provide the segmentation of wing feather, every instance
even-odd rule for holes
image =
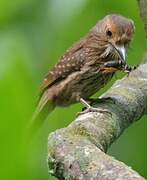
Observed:
[[[59,60],[57,64],[54,67],[47,75],[44,80],[41,86],[41,94],[48,88],[50,87],[57,82],[67,77],[70,73],[80,70],[81,67],[84,61],[85,56],[84,49],[84,47],[83,49],[86,39],[87,38],[84,38],[79,41],[79,42],[74,44],[73,47],[68,50],[67,51]]]

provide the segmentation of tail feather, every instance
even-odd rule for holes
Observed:
[[[41,99],[36,109],[32,118],[32,119],[31,123],[29,127],[29,134],[30,134],[29,136],[33,137],[42,125],[49,114],[54,110],[55,106],[55,105],[52,100],[44,101],[41,97]]]

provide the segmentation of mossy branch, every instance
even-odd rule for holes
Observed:
[[[106,154],[108,148],[121,134],[126,128],[134,122],[138,120],[145,114],[147,114],[147,63],[145,63],[138,67],[135,71],[131,72],[129,75],[118,81],[113,85],[111,89],[106,92],[102,97],[103,101],[95,101],[93,106],[104,109],[112,113],[106,113],[92,112],[81,115],[74,120],[68,127],[58,130],[50,134],[48,140],[48,157],[49,173],[55,176],[59,179],[93,180],[98,179],[104,179],[110,180],[121,179],[125,180],[132,179],[140,180],[145,179],[139,175],[139,174],[123,163]],[[147,21],[147,8],[142,10],[145,6],[147,7],[147,0],[140,0],[139,3],[141,10],[141,15],[145,24],[145,29],[147,33],[146,23]],[[145,61],[147,62],[146,57],[145,55]]]

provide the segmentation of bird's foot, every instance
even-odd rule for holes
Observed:
[[[112,116],[111,112],[106,109],[104,109],[96,108],[91,106],[87,108],[81,112],[78,112],[76,116],[79,117],[77,116],[81,115],[91,112],[96,112],[103,113],[107,113]]]
[[[104,113],[108,113],[112,116],[111,112],[106,109],[96,108],[92,106],[86,101],[82,98],[79,99],[82,104],[86,107],[86,109],[84,108],[82,112],[77,113],[77,116],[90,112],[95,112]]]

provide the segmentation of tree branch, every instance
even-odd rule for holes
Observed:
[[[118,178],[129,179],[144,179],[131,169],[124,164],[118,161],[104,153],[113,141],[117,139],[124,130],[124,129],[147,113],[147,64],[142,64],[138,69],[134,71],[127,77],[121,80],[116,82],[110,90],[103,96],[104,100],[103,102],[94,104],[96,107],[106,109],[111,112],[112,116],[108,113],[103,113],[93,112],[85,114],[80,116],[66,128],[58,130],[55,132],[50,134],[48,142],[49,143],[48,151],[49,149],[48,160],[49,168],[51,173],[60,179],[95,179],[99,178],[106,179],[114,179]],[[110,98],[105,100],[108,96]]]
[[[147,63],[140,65],[137,69],[121,80],[117,81],[112,87],[111,89],[107,91],[103,97],[101,102],[97,101],[92,105],[101,109],[105,109],[111,113],[107,113],[92,112],[81,115],[67,127],[56,131],[50,134],[48,140],[48,157],[49,173],[55,176],[59,179],[67,179],[86,180],[103,179],[110,180],[121,179],[125,180],[132,179],[140,180],[145,179],[139,175],[139,174],[123,163],[114,159],[114,158],[110,156],[105,153],[110,145],[114,142],[129,125],[138,120],[145,114],[147,114]],[[147,18],[145,18],[144,13],[147,17],[147,9],[144,10],[141,8],[141,14],[145,22],[147,22]],[[143,7],[147,6],[147,0],[140,0],[139,3],[140,7]],[[142,5],[143,1],[145,4]]]

